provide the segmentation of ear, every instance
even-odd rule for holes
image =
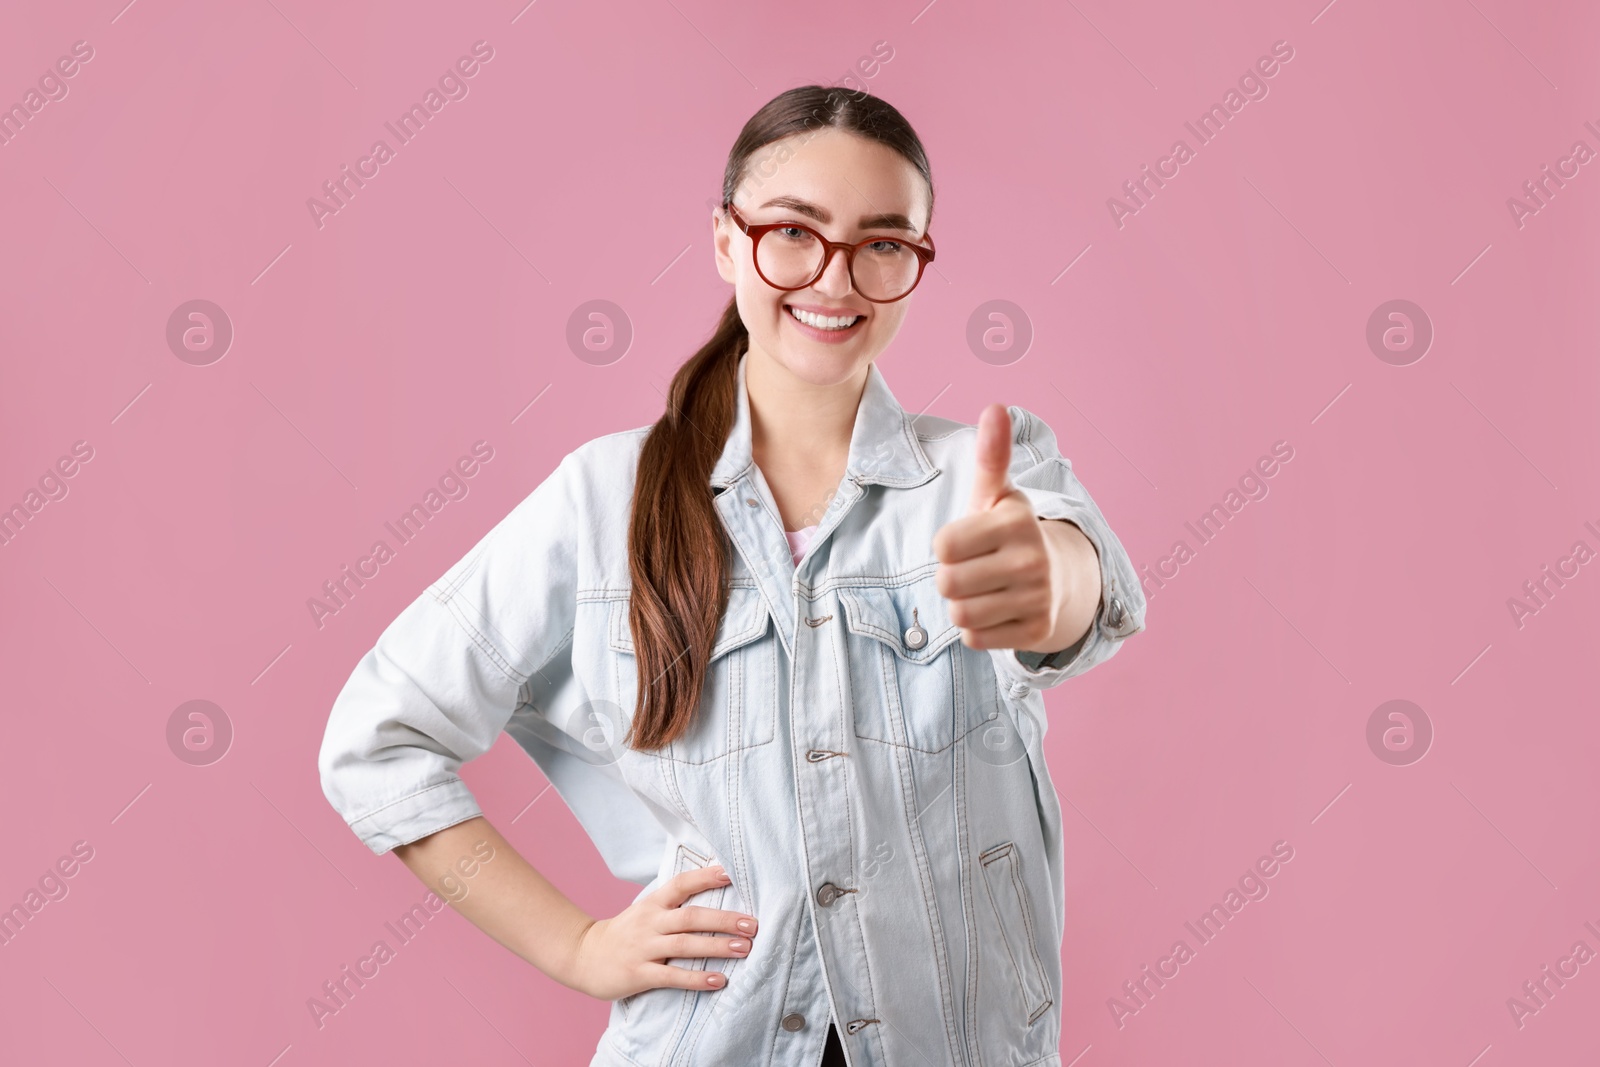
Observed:
[[[736,284],[738,280],[731,252],[732,235],[735,229],[726,214],[719,206],[713,209],[711,223],[713,253],[719,275],[725,281],[731,284]]]

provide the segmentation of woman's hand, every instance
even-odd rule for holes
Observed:
[[[661,961],[672,958],[746,957],[758,924],[754,917],[737,912],[683,904],[691,895],[729,884],[730,880],[721,867],[711,866],[682,872],[614,917],[595,921],[580,936],[567,985],[600,999],[614,1000],[652,988],[716,989],[725,986],[726,978],[718,971],[669,966]]]
[[[1007,408],[991,403],[979,418],[977,438],[977,467],[968,514],[941,527],[932,543],[940,565],[936,574],[936,588],[949,602],[950,620],[962,630],[962,642],[973,649],[1004,648],[1046,653],[1071,647],[1088,630],[1101,596],[1098,554],[1086,536],[1071,521],[1037,518],[1028,497],[1009,483],[1011,428]]]

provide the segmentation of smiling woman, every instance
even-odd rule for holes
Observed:
[[[655,423],[602,435],[570,452],[534,491],[395,620],[353,672],[331,714],[319,764],[326,796],[373,852],[392,850],[430,885],[480,840],[496,854],[456,907],[488,934],[561,983],[613,1004],[590,1067],[958,1062],[1059,1067],[1064,876],[1060,806],[1043,753],[1044,691],[1105,661],[1143,624],[1144,600],[1130,559],[1042,420],[1022,407],[988,404],[975,425],[903,409],[878,365],[908,314],[922,271],[933,258],[933,181],[922,143],[896,108],[867,94],[807,85],[778,94],[745,123],[730,152],[709,222],[715,267],[733,293],[710,337],[677,369]],[[617,875],[644,887],[625,910],[593,919],[532,866],[487,821],[458,772],[505,731],[534,759]]]

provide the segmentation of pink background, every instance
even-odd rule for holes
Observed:
[[[728,294],[709,258],[707,215],[728,148],[747,115],[787,86],[838,82],[882,40],[894,53],[863,82],[910,118],[933,157],[939,259],[881,367],[904,405],[971,422],[987,400],[1023,404],[1046,418],[1138,565],[1154,565],[1276,440],[1295,449],[1268,487],[1151,597],[1148,627],[1112,662],[1049,693],[1048,757],[1065,798],[1068,891],[1062,1059],[1085,1067],[1158,1063],[1544,1065],[1600,1056],[1600,962],[1590,962],[1519,1028],[1505,1002],[1600,926],[1594,670],[1600,567],[1589,563],[1519,629],[1506,602],[1580,540],[1600,550],[1595,408],[1598,164],[1589,164],[1520,228],[1505,203],[1600,124],[1599,12],[1585,4],[1311,2],[805,5],[479,1],[437,5],[109,0],[8,7],[0,21],[0,103],[19,99],[79,39],[95,54],[0,153],[5,230],[0,266],[0,506],[10,507],[81,439],[94,456],[0,553],[7,748],[0,906],[18,902],[78,840],[94,855],[0,954],[0,1060],[97,1064],[587,1063],[608,1007],[558,986],[446,911],[320,1030],[305,1003],[426,892],[395,858],[371,856],[322,798],[314,761],[332,698],[383,626],[586,438],[654,420],[669,375],[705,336]],[[631,900],[531,762],[507,738],[465,774],[491,820],[593,915]],[[469,87],[319,230],[305,205],[479,39],[495,50]],[[1105,203],[1194,120],[1280,39],[1295,50],[1256,100],[1119,229]],[[480,439],[495,457],[344,609],[317,628],[305,604]],[[1280,839],[1295,855],[1227,928],[1121,1028],[1106,1005]],[[578,360],[564,337],[569,314],[594,298],[619,304],[636,332],[626,356],[603,367]],[[1001,367],[978,360],[965,341],[969,316],[991,298],[1021,306],[1036,333],[1027,355]],[[1367,347],[1367,318],[1392,298],[1420,304],[1436,333],[1422,360],[1395,367]],[[1391,698],[1419,704],[1435,729],[1426,759],[1396,767],[1368,748],[1367,719]],[[167,318],[192,298],[219,304],[236,332],[223,359],[195,367],[167,348]],[[194,698],[219,704],[235,730],[225,759],[194,767],[168,749],[167,720]]]

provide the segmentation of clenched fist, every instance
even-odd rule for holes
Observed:
[[[1008,409],[997,403],[986,406],[977,425],[976,473],[967,514],[937,530],[932,547],[939,564],[935,585],[948,602],[950,618],[962,631],[962,642],[973,649],[1009,649],[1047,653],[1071,647],[1088,629],[1101,596],[1098,555],[1087,537],[1072,522],[1037,518],[1028,497],[1010,484],[1008,477],[1012,433]]]

